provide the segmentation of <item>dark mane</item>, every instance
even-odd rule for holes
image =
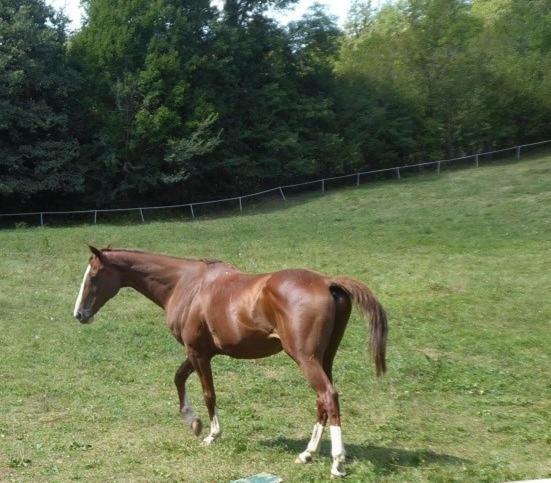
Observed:
[[[205,263],[208,265],[212,265],[222,263],[220,264],[231,265],[227,262],[225,262],[221,260],[213,258],[202,258],[197,260]]]

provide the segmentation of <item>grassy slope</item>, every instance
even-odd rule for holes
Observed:
[[[551,257],[550,249],[551,161],[549,157],[511,164],[432,175],[331,192],[323,197],[297,198],[273,206],[261,205],[253,214],[189,223],[155,223],[127,226],[90,226],[0,231],[0,480],[138,480],[223,481],[262,471],[277,473],[287,481],[320,481],[329,475],[329,444],[326,438],[320,459],[305,468],[293,464],[295,454],[304,448],[314,421],[315,398],[291,360],[284,355],[252,362],[215,358],[214,373],[224,435],[218,445],[204,450],[179,419],[172,376],[182,359],[182,350],[166,331],[160,310],[134,292],[125,291],[105,307],[92,326],[78,326],[70,316],[87,257],[84,242],[143,249],[174,254],[219,257],[250,271],[266,271],[302,265],[331,274],[349,274],[365,280],[377,293],[390,314],[389,371],[387,378],[376,381],[365,350],[366,326],[354,314],[336,360],[335,374],[343,411],[345,440],[349,456],[349,481],[496,480],[543,476],[551,474],[550,359],[551,335],[550,281]],[[206,417],[196,376],[190,377],[190,396],[205,421]]]

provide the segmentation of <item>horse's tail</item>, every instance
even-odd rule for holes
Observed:
[[[360,309],[365,319],[369,321],[370,343],[370,350],[375,366],[377,376],[380,376],[386,372],[386,363],[385,359],[388,328],[386,313],[384,309],[371,290],[366,285],[359,281],[348,277],[335,277],[330,280],[330,285],[339,288],[349,295],[351,299]]]

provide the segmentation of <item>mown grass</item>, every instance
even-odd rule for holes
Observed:
[[[262,205],[244,215],[184,223],[178,222],[0,230],[0,480],[29,481],[224,481],[268,470],[291,482],[328,480],[330,462],[327,435],[320,458],[306,467],[294,465],[294,455],[305,448],[315,417],[315,397],[290,359],[285,354],[258,361],[240,361],[219,357],[214,360],[215,382],[224,434],[217,445],[203,449],[179,418],[172,376],[184,355],[164,326],[162,312],[140,295],[126,290],[108,304],[90,326],[79,326],[70,315],[88,255],[84,242],[142,249],[194,257],[218,257],[249,271],[260,272],[289,267],[308,267],[331,274],[352,274],[373,287],[390,314],[389,375],[376,381],[366,350],[366,328],[355,313],[336,359],[335,372],[342,407],[344,436],[349,456],[347,481],[499,481],[551,475],[551,307],[550,302],[551,236],[551,157],[538,157],[519,163],[409,178]],[[207,420],[196,376],[192,376],[188,387],[192,401],[203,418]]]

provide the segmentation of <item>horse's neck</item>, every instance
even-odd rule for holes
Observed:
[[[201,262],[139,252],[123,251],[111,251],[108,256],[119,270],[121,278],[121,285],[131,287],[138,291],[158,305],[165,309],[177,284],[188,278],[191,283],[196,277],[201,268]]]

